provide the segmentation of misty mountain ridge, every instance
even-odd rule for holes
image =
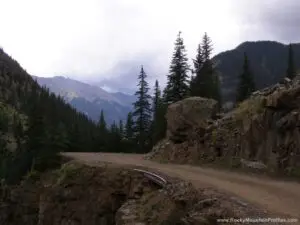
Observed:
[[[122,105],[126,105],[130,104],[135,100],[134,96],[129,95],[119,92],[109,92],[98,86],[90,84],[73,79],[62,76],[56,76],[48,78],[49,77],[42,77],[32,76],[38,81],[40,85],[49,87],[48,88],[52,91],[59,94],[67,100],[71,100],[74,98],[82,97],[89,101],[93,102],[98,99],[116,102]]]
[[[49,77],[51,78],[33,76],[41,86],[46,86],[49,90],[57,95],[61,96],[66,102],[70,103],[73,107],[82,112],[95,121],[98,121],[101,110],[103,110],[108,124],[112,124],[114,121],[125,120],[127,115],[132,109],[132,105],[135,100],[136,99],[134,95],[129,95],[119,92],[114,93],[110,93],[99,87],[98,86],[89,84],[79,81],[61,76]]]

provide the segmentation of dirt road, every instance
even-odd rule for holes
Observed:
[[[183,179],[192,182],[195,187],[211,187],[230,194],[237,196],[270,212],[280,215],[285,215],[290,218],[296,218],[300,219],[300,184],[295,182],[277,181],[264,178],[259,178],[231,172],[198,167],[187,165],[161,164],[146,160],[144,160],[142,155],[128,154],[89,153],[65,153],[65,155],[84,163],[91,164],[102,162],[106,162],[111,163],[145,167],[150,169],[154,169],[160,171],[165,174]]]

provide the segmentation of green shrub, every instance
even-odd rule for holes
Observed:
[[[67,164],[63,164],[60,169],[55,172],[55,174],[57,177],[57,184],[61,184],[65,181],[74,178],[79,171],[82,166],[78,164],[74,163],[65,163]]]
[[[259,97],[254,97],[246,100],[240,103],[233,113],[236,119],[239,120],[243,120],[247,118],[251,118],[253,115],[262,113],[264,109],[265,99],[265,98],[258,96]]]
[[[25,175],[24,180],[27,181],[36,181],[40,179],[40,173],[37,171],[33,169],[32,169]]]

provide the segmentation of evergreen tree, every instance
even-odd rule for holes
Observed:
[[[214,80],[215,82],[214,76],[215,72],[213,67],[213,63],[211,59],[212,46],[211,41],[206,32],[203,37],[202,45],[202,49],[203,59],[204,60],[202,68],[201,68],[196,77],[196,80],[198,80],[197,84],[200,92],[198,96],[209,98],[213,98],[215,99],[214,93],[215,89],[214,84],[215,86]]]
[[[101,131],[105,132],[107,131],[107,127],[106,122],[104,117],[104,113],[102,109],[101,111],[100,118],[98,122],[98,127],[100,130]]]
[[[190,89],[192,97],[193,96],[201,96],[201,90],[202,92],[201,86],[203,89],[203,84],[199,82],[201,82],[201,74],[204,61],[203,57],[202,48],[200,44],[198,46],[197,52],[196,59],[193,59],[194,69],[195,76],[192,76],[190,84]]]
[[[287,76],[288,78],[293,79],[296,75],[294,61],[294,55],[293,51],[292,44],[289,44],[288,57],[288,61]]]
[[[240,79],[237,94],[237,102],[240,102],[244,100],[250,96],[253,91],[255,91],[255,85],[252,73],[251,72],[250,66],[249,64],[249,60],[246,53],[244,53],[244,60],[243,67],[243,71],[240,76]]]
[[[212,46],[212,42],[209,36],[208,36],[206,32],[205,33],[203,37],[202,44],[202,48],[203,58],[204,62],[211,60],[211,54],[213,49]]]
[[[169,104],[183,99],[184,98],[188,96],[189,92],[188,76],[188,72],[190,69],[188,63],[188,59],[186,55],[186,51],[182,36],[180,31],[175,42],[175,47],[170,67],[168,76],[167,77],[167,83],[166,87],[164,91],[165,102]]]
[[[154,90],[154,94],[152,107],[153,113],[153,118],[155,119],[157,115],[158,109],[161,103],[161,91],[160,89],[158,80],[156,80],[155,83]]]
[[[153,114],[152,133],[152,145],[154,145],[160,140],[164,137],[166,128],[165,123],[166,125],[165,112],[165,106],[163,101],[162,100],[161,93],[158,81],[156,80],[154,88],[153,107]]]
[[[10,167],[9,169],[8,163],[9,165],[12,158],[10,152],[7,148],[7,141],[6,141],[0,131],[0,182],[2,179],[6,180],[8,176]]]
[[[96,148],[99,149],[96,151],[106,151],[107,145],[108,132],[106,123],[103,110],[101,110],[100,118],[97,125],[98,131],[97,144]]]
[[[21,163],[21,166],[25,166],[21,169],[29,169],[33,168],[37,170],[42,170],[46,168],[46,161],[51,160],[51,157],[54,157],[58,151],[58,149],[52,149],[52,146],[50,130],[50,126],[46,119],[43,112],[46,110],[42,100],[45,96],[41,95],[39,104],[35,105],[33,109],[32,114],[29,121],[29,127],[27,131],[27,135],[28,139],[26,148],[27,152],[28,156],[27,160]],[[34,165],[31,164],[34,162]]]
[[[70,126],[69,135],[70,139],[68,149],[73,152],[79,152],[86,148],[84,141],[82,140],[82,136],[85,135],[80,128],[78,123],[75,122],[71,128]],[[97,151],[101,151],[99,149],[99,147]]]
[[[135,124],[136,139],[138,147],[139,152],[145,152],[148,150],[149,144],[149,137],[151,122],[151,116],[152,118],[151,111],[151,97],[148,92],[149,92],[149,89],[147,81],[147,76],[142,65],[141,70],[138,78],[139,82],[138,85],[139,89],[138,90],[135,94],[137,96],[137,100],[134,104],[134,111],[133,113]]]
[[[121,119],[119,122],[119,132],[122,139],[124,136],[124,127],[123,122]]]
[[[197,51],[196,59],[193,60],[194,64],[194,68],[195,76],[191,83],[191,94],[194,96],[198,96],[202,97],[211,98],[213,94],[212,95],[213,85],[213,70],[212,63],[210,58],[210,54],[212,50],[211,43],[211,41],[207,34],[205,33],[203,37],[202,44],[201,46],[199,43]]]
[[[119,130],[117,125],[115,121],[114,120],[110,127],[110,133],[113,134],[118,134],[119,132]]]
[[[133,119],[132,114],[130,111],[127,116],[127,117],[124,134],[123,145],[124,152],[128,152],[128,153],[132,152],[136,152],[136,146],[134,140],[134,123]]]
[[[56,149],[56,151],[61,152],[67,151],[69,144],[69,138],[66,129],[65,125],[61,122],[56,125],[57,126],[52,126],[51,131],[51,143],[52,149]]]
[[[108,148],[107,148],[109,152],[122,152],[123,150],[121,143],[121,138],[120,131],[118,127],[118,126],[114,120],[113,123],[111,125],[109,135],[109,143]]]
[[[6,112],[5,113],[3,109],[2,111],[0,107],[0,133],[4,133],[8,132],[9,128],[9,121],[8,116]]]
[[[151,135],[151,146],[155,145],[156,142],[155,137],[156,131],[158,127],[157,120],[157,118],[159,106],[161,103],[161,93],[159,85],[158,80],[155,81],[154,90],[154,95],[152,99],[152,109],[153,115],[152,113],[153,118],[150,131]]]
[[[21,147],[22,143],[22,139],[24,139],[24,132],[22,123],[19,118],[17,118],[16,112],[14,115],[13,123],[12,127],[13,125],[13,130],[14,136],[16,140],[17,147]]]
[[[134,137],[134,124],[133,117],[131,112],[129,112],[127,116],[127,118],[125,130],[125,135],[126,139],[132,141]]]
[[[219,77],[214,68],[214,64],[211,58],[212,49],[213,51],[211,40],[206,32],[203,37],[202,44],[198,46],[197,52],[196,59],[193,60],[194,66],[195,77],[192,79],[190,89],[191,87],[191,96],[198,96],[208,98],[212,98],[219,102],[219,105],[221,105],[221,101],[220,82]]]

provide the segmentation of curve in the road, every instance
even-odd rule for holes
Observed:
[[[197,167],[188,165],[161,164],[143,159],[143,155],[129,154],[90,153],[65,153],[64,155],[88,164],[97,164],[97,162],[104,162],[137,167],[142,167],[157,170],[170,176],[177,177],[184,180],[189,181],[196,187],[211,187],[240,197],[249,202],[260,206],[270,212],[291,217],[300,219],[300,184],[295,182],[290,182],[273,180],[271,179],[254,177],[227,171],[223,171],[206,168]]]

